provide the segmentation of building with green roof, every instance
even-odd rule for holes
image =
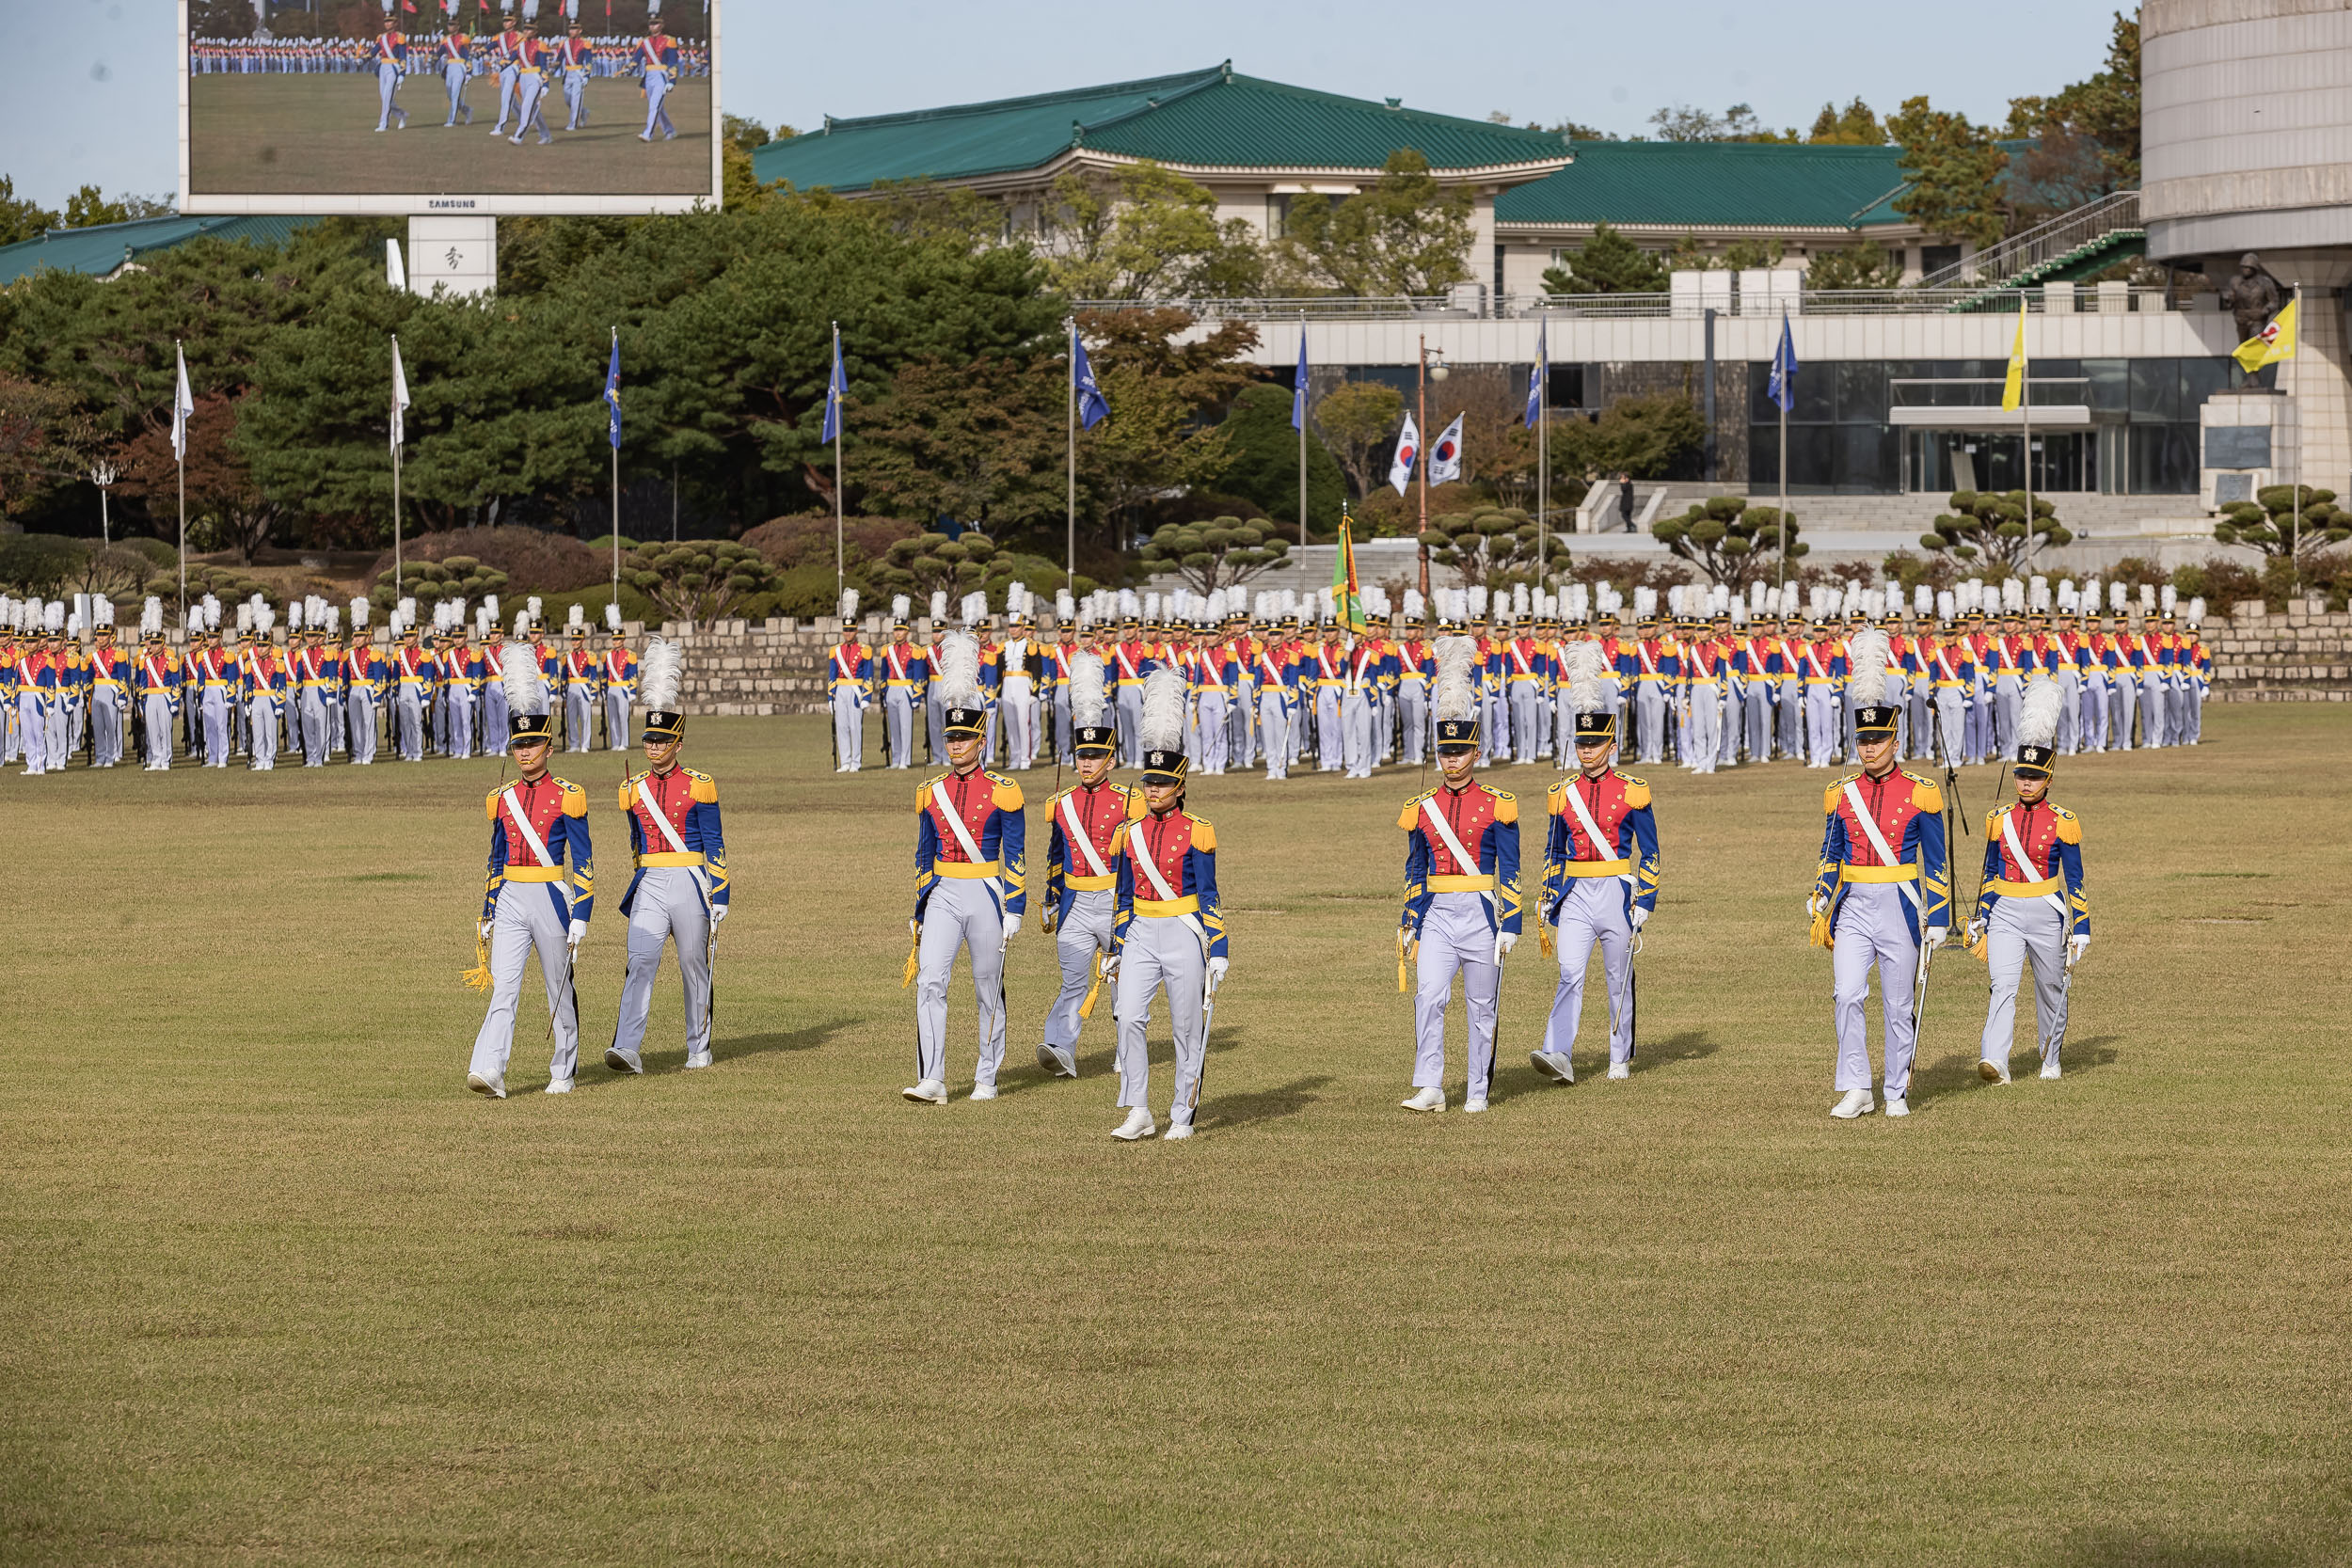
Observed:
[[[1370,102],[1237,74],[1229,61],[1210,69],[1144,80],[977,103],[852,119],[827,118],[821,129],[755,150],[753,166],[759,180],[856,196],[891,182],[926,182],[965,188],[1007,201],[1016,230],[1035,224],[1039,201],[1064,172],[1105,172],[1148,160],[1205,185],[1216,197],[1219,221],[1240,218],[1269,233],[1279,233],[1291,198],[1304,193],[1350,196],[1376,178],[1391,153],[1409,147],[1426,157],[1440,183],[1472,189],[1479,256],[1493,245],[1496,201],[1506,193],[1568,167],[1570,150],[1560,135],[1406,108],[1396,99]]]
[[[267,215],[187,216],[169,214],[83,228],[49,230],[37,238],[0,247],[0,288],[44,270],[70,271],[109,279],[137,266],[141,255],[170,248],[202,236],[270,245],[283,245],[296,230],[319,220],[311,217]]]

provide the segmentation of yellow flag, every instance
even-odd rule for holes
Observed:
[[[2016,411],[2023,405],[2025,398],[2025,378],[2028,368],[2026,342],[2026,301],[2021,295],[2020,311],[2012,351],[2009,359],[2001,406],[2004,411]]]
[[[2296,357],[2299,294],[2282,308],[2263,332],[2242,343],[2233,353],[2233,356],[2249,376],[2265,366]]]

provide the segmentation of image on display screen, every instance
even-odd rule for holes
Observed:
[[[264,2],[262,22],[247,0],[184,0],[184,210],[542,211],[677,209],[716,197],[717,5],[707,0],[312,0],[310,5]]]

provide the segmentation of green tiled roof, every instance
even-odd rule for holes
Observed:
[[[298,229],[316,222],[316,218],[269,215],[165,216],[83,228],[50,230],[38,238],[0,248],[0,287],[43,270],[72,271],[103,277],[143,253],[170,248],[202,235],[265,245],[281,245]]]
[[[1898,167],[1902,150],[1896,147],[1702,142],[1578,142],[1572,165],[1542,180],[1507,190],[1497,198],[1498,224],[1593,224],[1816,229],[1901,223],[1890,203],[1906,183]]]
[[[1558,164],[1568,152],[1557,135],[1439,115],[1291,87],[1237,74],[1225,65],[1176,75],[996,102],[827,122],[825,129],[757,149],[754,167],[762,182],[787,180],[797,188],[864,189],[880,181],[975,178],[1037,169],[1073,146],[1193,167],[1376,169],[1399,148],[1416,148],[1440,170]]]

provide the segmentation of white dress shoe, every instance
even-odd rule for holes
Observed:
[[[1191,1122],[1180,1122],[1171,1120],[1171,1124],[1167,1130],[1164,1136],[1167,1141],[1173,1141],[1188,1139],[1194,1135],[1195,1128]]]
[[[2061,1078],[2060,1058],[2056,1053],[2043,1059],[2039,1077],[2046,1081],[2053,1081]]]
[[[544,1092],[550,1095],[573,1093],[574,1079],[570,1077],[552,1079],[546,1086]]]
[[[1539,1073],[1558,1083],[1571,1084],[1575,1081],[1571,1060],[1565,1053],[1542,1051],[1530,1051],[1529,1057],[1530,1063]]]
[[[1419,1112],[1443,1112],[1446,1103],[1442,1089],[1437,1085],[1422,1088],[1400,1102],[1402,1108]]]
[[[2006,1060],[1980,1059],[1978,1068],[1980,1079],[1988,1083],[2007,1085],[2012,1081]]]
[[[474,1092],[495,1099],[503,1099],[508,1097],[501,1074],[469,1072],[466,1085]]]
[[[1158,1129],[1149,1108],[1139,1106],[1132,1109],[1124,1121],[1110,1135],[1123,1141],[1135,1141],[1153,1136]]]
[[[1847,1091],[1830,1114],[1838,1119],[1852,1119],[1871,1113],[1875,1107],[1872,1092],[1865,1087]]]
[[[946,1087],[942,1080],[925,1079],[913,1085],[901,1089],[902,1096],[909,1101],[933,1104],[944,1104],[947,1102]]]
[[[1883,1114],[1891,1117],[1905,1117],[1911,1113],[1905,1097],[1892,1095],[1885,1097],[1883,1104]]]
[[[1057,1076],[1073,1078],[1077,1075],[1073,1049],[1041,1043],[1037,1049],[1038,1065]]]
[[[1606,1075],[1609,1080],[1621,1081],[1629,1079],[1631,1064],[1613,1062],[1609,1068]]]
[[[628,1074],[643,1074],[642,1060],[636,1050],[615,1047],[607,1048],[603,1057],[604,1064],[609,1069]]]
[[[1471,1094],[1467,1098],[1462,1109],[1467,1114],[1486,1113],[1489,1107],[1488,1100],[1483,1095]]]
[[[974,1101],[993,1101],[998,1097],[998,1091],[994,1084],[976,1084],[968,1098]]]
[[[698,1069],[710,1068],[712,1061],[711,1053],[707,1050],[698,1052],[690,1052],[684,1065],[687,1069]]]

